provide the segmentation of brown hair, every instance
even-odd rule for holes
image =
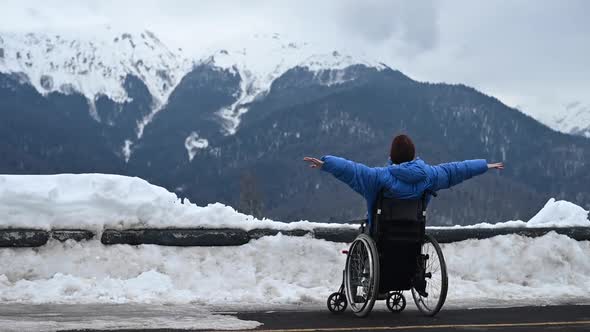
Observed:
[[[415,157],[415,147],[412,141],[409,136],[405,135],[397,135],[393,140],[391,145],[390,154],[390,158],[393,164],[400,164],[404,162],[412,161]]]

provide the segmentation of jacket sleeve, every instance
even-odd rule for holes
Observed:
[[[378,189],[378,178],[377,169],[368,167],[360,163],[358,163],[342,158],[328,155],[321,158],[324,163],[321,169],[331,174],[341,181],[345,183],[358,193],[367,198],[375,194]]]
[[[441,164],[432,167],[436,169],[437,177],[436,186],[433,190],[447,189],[475,176],[485,173],[487,170],[487,161],[483,159],[478,159],[474,160],[469,160],[458,162],[453,162]]]

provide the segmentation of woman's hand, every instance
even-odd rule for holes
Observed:
[[[504,169],[504,164],[501,162],[497,163],[492,163],[487,165],[488,169],[497,169],[501,170]]]
[[[310,157],[304,157],[303,161],[309,162],[309,167],[314,168],[321,169],[324,163],[324,162],[318,159]]]

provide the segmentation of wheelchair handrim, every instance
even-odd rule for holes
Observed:
[[[362,312],[367,306],[372,299],[375,285],[376,272],[374,268],[374,258],[369,243],[364,239],[361,238],[354,241],[352,245],[347,259],[345,279],[346,297],[351,308],[355,313]],[[364,293],[363,302],[356,302],[358,286],[362,288]],[[364,276],[368,268],[368,277]]]
[[[427,235],[426,240],[422,247],[422,253],[429,255],[424,272],[432,274],[431,278],[426,278],[426,287],[425,291],[428,293],[428,297],[422,297],[416,290],[412,288],[412,294],[418,309],[425,314],[433,316],[440,310],[446,298],[448,283],[445,261],[439,245],[431,236]]]

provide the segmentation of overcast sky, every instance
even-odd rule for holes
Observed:
[[[221,40],[232,40],[237,35],[276,32],[298,41],[306,41],[337,47],[363,49],[372,57],[378,59],[418,80],[467,84],[531,114],[556,113],[564,109],[566,104],[578,101],[590,106],[590,1],[578,0],[539,1],[535,0],[477,1],[470,0],[444,1],[305,0],[281,1],[268,0],[230,1],[119,0],[65,1],[3,0],[0,15],[0,31],[32,31],[62,29],[77,30],[107,24],[119,28],[150,29],[170,45],[195,50]]]

